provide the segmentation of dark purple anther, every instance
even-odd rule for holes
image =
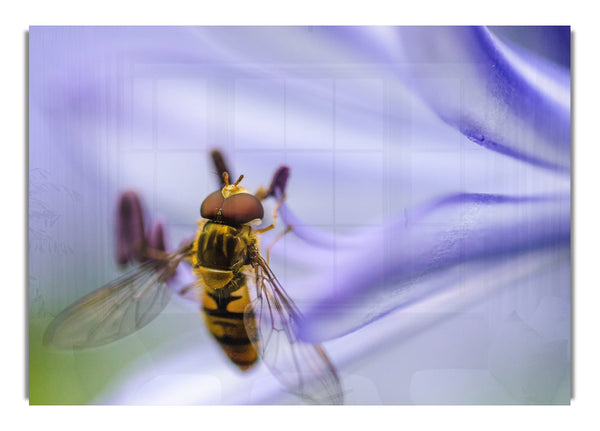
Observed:
[[[150,249],[160,251],[166,251],[164,235],[164,228],[162,222],[158,221],[153,223],[149,229],[147,237],[147,243]]]
[[[267,193],[266,197],[273,196],[277,199],[279,199],[285,194],[285,190],[290,170],[288,166],[283,165],[278,168],[273,177],[273,179]]]
[[[213,164],[216,170],[221,186],[221,187],[225,185],[223,174],[225,172],[232,173],[228,168],[227,163],[226,163],[222,154],[220,151],[215,149],[215,150],[211,151],[211,157],[213,161]]]
[[[134,261],[142,262],[144,258],[144,252],[146,245],[143,210],[140,200],[136,192],[128,191],[121,194],[119,200],[117,216],[117,241],[116,260],[119,265],[125,265]]]

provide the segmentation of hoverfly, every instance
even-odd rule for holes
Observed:
[[[343,400],[341,386],[336,370],[322,347],[318,345],[306,343],[297,338],[295,328],[303,317],[259,252],[258,235],[274,227],[277,209],[283,200],[282,196],[273,212],[273,224],[263,229],[253,227],[265,216],[261,201],[268,196],[263,188],[253,195],[240,184],[243,176],[231,185],[222,160],[217,152],[213,152],[213,159],[218,170],[222,171],[222,188],[210,194],[201,204],[201,217],[195,237],[170,254],[160,250],[152,250],[151,257],[130,272],[85,296],[61,312],[50,324],[44,336],[44,343],[59,348],[84,348],[100,346],[124,337],[143,327],[153,319],[166,307],[171,295],[167,281],[173,276],[178,265],[184,260],[191,264],[196,281],[179,292],[182,296],[193,297],[201,306],[207,328],[231,361],[243,371],[255,364],[260,357],[277,379],[290,391],[314,403],[341,404]],[[255,288],[255,298],[251,299],[248,284]]]

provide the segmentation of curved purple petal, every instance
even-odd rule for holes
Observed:
[[[498,152],[538,166],[565,173],[570,171],[570,77],[569,70],[502,41],[484,27],[397,27],[393,28],[347,27],[329,31],[329,36],[338,41],[341,49],[349,49],[348,42],[352,43],[359,55],[370,57],[372,61],[387,64],[401,79],[408,88],[417,92],[443,121],[454,127],[475,143]],[[547,27],[551,33],[556,27]]]
[[[532,55],[525,56],[499,39],[484,28],[455,27],[447,28],[409,28],[398,28],[398,42],[401,46],[402,60],[412,62],[408,67],[400,67],[401,73],[411,87],[415,88],[440,117],[474,142],[485,147],[538,166],[565,172],[570,171],[570,76],[568,71]]]
[[[570,200],[568,195],[520,197],[472,194],[458,194],[437,201],[408,212],[406,216],[395,219],[377,233],[373,232],[369,244],[353,251],[337,250],[334,267],[322,273],[311,282],[312,288],[304,285],[303,289],[311,299],[311,304],[305,306],[306,318],[301,329],[302,337],[314,341],[327,339],[348,333],[394,309],[421,299],[432,292],[411,288],[417,281],[458,265],[473,262],[497,262],[511,255],[517,255],[541,249],[554,249],[568,246],[570,242]],[[374,303],[378,309],[373,312]]]

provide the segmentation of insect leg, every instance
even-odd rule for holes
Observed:
[[[177,251],[173,254],[166,251],[162,242],[158,243],[153,243],[151,240],[148,245],[142,250],[142,258],[145,260],[153,260],[167,263],[172,261],[175,256],[177,262],[188,258],[193,245],[193,239],[189,239],[184,241]]]
[[[272,230],[276,225],[277,216],[277,212],[283,203],[285,199],[285,194],[283,194],[277,203],[272,212],[273,219],[273,223],[269,226],[266,227],[262,229],[257,230],[257,232],[262,234],[263,233]]]
[[[255,192],[254,196],[260,200],[261,201],[262,201],[268,197],[268,191],[265,187],[261,186],[260,186],[258,190]]]
[[[273,246],[286,234],[292,230],[292,226],[288,225],[285,230],[279,233],[276,237],[269,245],[266,249],[267,263],[268,264],[269,264],[270,258],[270,251]]]
[[[168,262],[170,259],[170,254],[163,250],[147,247],[143,250],[143,255],[145,258],[164,262]]]
[[[181,297],[198,302],[201,302],[202,290],[197,282],[189,283],[176,293]]]

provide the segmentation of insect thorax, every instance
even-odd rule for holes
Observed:
[[[235,226],[207,221],[199,230],[198,234],[194,243],[192,261],[194,268],[202,267],[206,268],[229,271],[230,270],[236,271],[244,265],[249,263],[249,250],[255,244],[256,240],[251,228],[247,225]]]

